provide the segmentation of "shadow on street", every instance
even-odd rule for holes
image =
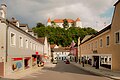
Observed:
[[[56,65],[55,67],[46,67],[46,66],[41,70],[49,70],[58,72],[65,73],[65,72],[68,73],[81,74],[85,75],[89,75],[100,76],[95,74],[94,74],[88,71],[86,71],[75,66],[76,65],[70,64],[66,64],[65,62],[61,61],[59,61]]]

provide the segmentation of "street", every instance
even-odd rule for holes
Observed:
[[[45,66],[42,70],[38,71],[35,73],[33,73],[22,78],[19,80],[68,80],[66,79],[71,80],[77,80],[75,79],[82,80],[111,80],[113,79],[109,79],[105,77],[96,75],[86,71],[82,70],[79,68],[71,64],[65,64],[64,62],[60,61],[57,65],[53,64],[52,63],[52,67],[51,65],[47,66]]]

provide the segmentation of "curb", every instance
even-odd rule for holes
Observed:
[[[82,67],[77,65],[73,63],[71,64],[85,71],[87,71],[93,74],[106,77],[112,79],[116,80],[120,80],[120,79],[114,78],[110,76],[101,74],[102,73],[99,73],[85,69],[85,67]]]

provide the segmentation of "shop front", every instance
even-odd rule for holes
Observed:
[[[26,69],[30,68],[31,62],[31,57],[25,57],[24,60],[24,68]]]
[[[23,68],[23,58],[12,58],[12,70],[13,72],[22,70]]]
[[[98,70],[101,66],[102,67],[106,68],[111,69],[112,63],[112,55],[110,54],[88,54],[90,55],[85,54],[87,55],[82,55],[83,58],[84,56],[85,62],[86,64],[90,64],[91,66],[97,68]]]
[[[33,55],[32,56],[32,67],[36,66],[37,64],[37,55],[35,54]]]

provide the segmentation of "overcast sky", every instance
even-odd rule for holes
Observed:
[[[79,17],[81,20],[83,24],[83,27],[91,27],[97,30],[100,30],[104,28],[105,26],[104,22],[107,25],[111,23],[112,15],[113,17],[114,5],[113,7],[114,3],[118,0],[6,0],[7,6],[8,7],[7,16],[10,20],[11,17],[14,17],[20,21],[20,23],[26,23],[31,27],[35,26],[37,22],[42,22],[40,23],[46,24],[48,18],[50,17],[52,20],[58,18],[63,19],[67,18],[75,20]]]

